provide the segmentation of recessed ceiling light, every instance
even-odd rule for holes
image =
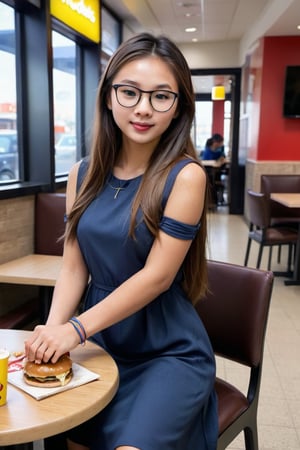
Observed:
[[[188,12],[183,15],[186,15],[184,16],[188,18],[191,17],[195,17],[197,18],[201,16],[201,14],[199,13],[192,13]]]
[[[189,28],[185,28],[185,32],[190,33],[196,32],[197,30],[197,28],[195,27],[187,27]]]
[[[188,8],[189,8],[193,7],[198,6],[197,2],[177,2],[177,4],[179,7]]]
[[[298,24],[297,29],[300,30],[300,25],[299,26]]]
[[[198,39],[196,38],[194,38],[193,37],[192,42],[198,42]]]

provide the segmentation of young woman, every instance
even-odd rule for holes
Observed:
[[[194,115],[194,97],[189,68],[179,49],[167,38],[140,34],[123,43],[110,60],[100,83],[97,98],[94,137],[90,157],[75,166],[70,173],[67,190],[67,223],[62,270],[56,285],[49,317],[46,326],[37,326],[25,346],[26,354],[30,360],[55,362],[60,356],[88,338],[105,348],[115,359],[120,373],[120,387],[113,401],[96,417],[70,432],[68,445],[71,450],[215,450],[218,430],[216,398],[214,390],[215,360],[207,334],[193,306],[206,291],[206,175],[198,160],[190,138],[190,129]],[[72,319],[89,279],[89,286],[83,313]]]

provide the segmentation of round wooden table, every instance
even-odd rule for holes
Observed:
[[[8,385],[7,404],[0,408],[0,446],[4,446],[30,442],[58,434],[79,425],[95,415],[109,403],[116,393],[119,381],[118,370],[114,361],[105,351],[95,344],[87,342],[85,346],[79,346],[70,353],[73,361],[100,375],[100,379],[38,401],[23,391],[10,384]],[[24,347],[24,341],[29,335],[29,331],[0,329],[0,346],[12,351],[22,351]]]

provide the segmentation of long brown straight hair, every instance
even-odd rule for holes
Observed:
[[[157,236],[159,229],[159,223],[162,213],[162,194],[168,174],[175,163],[183,158],[191,158],[195,163],[199,164],[194,146],[191,141],[190,132],[195,110],[195,100],[189,67],[183,55],[174,43],[164,36],[155,37],[147,33],[141,33],[123,43],[111,58],[100,81],[97,94],[93,139],[87,172],[69,216],[65,239],[70,240],[75,239],[77,226],[79,220],[84,211],[103,187],[107,177],[112,171],[122,144],[122,136],[120,130],[114,121],[112,114],[107,105],[107,99],[112,88],[112,81],[120,69],[126,64],[132,61],[153,55],[160,57],[168,65],[178,84],[179,92],[177,114],[167,129],[162,135],[158,144],[150,159],[139,189],[133,202],[129,235],[134,239],[134,233],[137,211],[141,208],[145,222],[153,236]],[[195,303],[205,294],[207,286],[206,251],[207,225],[206,221],[207,203],[207,190],[206,188],[204,208],[201,219],[201,226],[187,254],[183,264],[183,287],[191,301]]]

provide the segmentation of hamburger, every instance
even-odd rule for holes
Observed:
[[[56,363],[47,362],[47,363],[41,362],[43,363],[38,364],[34,362],[28,361],[25,362],[23,375],[24,375],[24,381],[28,384],[32,386],[39,387],[59,387],[68,384],[72,377],[72,361],[68,354],[65,354],[60,357]]]

